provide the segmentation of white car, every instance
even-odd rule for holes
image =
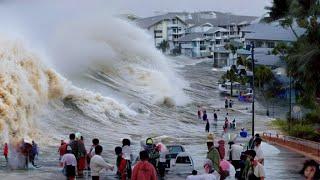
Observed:
[[[194,163],[192,158],[189,154],[185,152],[182,152],[177,155],[177,156],[174,163],[172,165],[171,171],[172,171],[179,174],[190,174],[194,169]]]

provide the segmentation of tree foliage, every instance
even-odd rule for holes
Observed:
[[[163,53],[166,52],[169,47],[169,42],[165,40],[163,40],[159,45],[159,49],[161,49]]]
[[[318,21],[318,17],[320,14],[320,4],[319,0],[273,0],[272,7],[265,7],[268,11],[268,16],[263,19],[263,21],[271,23],[270,22],[278,21],[285,28],[289,27],[298,39],[290,46],[284,47],[284,46],[276,48],[273,53],[281,53],[282,55],[286,54],[285,57],[288,67],[288,75],[293,77],[294,81],[294,87],[299,93],[300,102],[304,105],[311,107],[315,107],[317,95],[320,95],[320,80],[319,82],[320,75],[319,71],[320,67],[320,26]],[[305,30],[304,34],[298,36],[294,27],[296,25]]]
[[[255,77],[258,83],[258,86],[260,90],[263,89],[265,84],[270,82],[273,78],[273,74],[270,68],[269,68],[265,66],[259,66],[255,68]]]
[[[226,72],[222,77],[223,80],[227,80],[229,81],[231,85],[230,94],[232,97],[233,93],[233,83],[237,81],[238,80],[238,76],[232,67],[231,69]]]

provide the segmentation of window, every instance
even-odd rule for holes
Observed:
[[[183,152],[183,149],[179,146],[169,146],[168,149],[169,152],[172,153],[178,153]]]
[[[267,47],[270,48],[274,48],[275,47],[275,43],[273,42],[267,42]]]
[[[154,33],[162,33],[162,30],[154,30]]]
[[[258,41],[260,40],[256,41],[256,43],[255,44],[257,48],[261,48],[263,45],[264,44],[263,41]]]
[[[191,160],[190,160],[189,156],[180,156],[182,157],[178,157],[176,161],[177,165],[178,163],[183,164],[191,164]]]
[[[192,44],[193,47],[197,47],[197,42],[193,41]]]
[[[172,23],[175,24],[177,24],[177,19],[172,19]]]

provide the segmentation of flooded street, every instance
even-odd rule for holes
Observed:
[[[98,136],[104,149],[103,155],[110,163],[115,163],[114,147],[120,145],[122,137],[128,137],[132,139],[132,146],[137,155],[140,149],[140,141],[148,137],[153,137],[157,140],[167,144],[182,144],[185,148],[187,152],[191,154],[194,160],[196,169],[202,172],[202,167],[206,154],[206,134],[204,130],[205,124],[196,118],[197,105],[201,105],[207,109],[209,119],[213,119],[213,109],[219,109],[218,114],[218,126],[211,126],[211,132],[215,133],[218,137],[222,135],[222,127],[226,113],[224,107],[224,97],[220,95],[217,89],[217,82],[222,73],[217,71],[212,71],[211,62],[207,61],[196,63],[190,60],[178,59],[175,66],[178,72],[185,80],[189,82],[189,87],[184,90],[192,102],[184,106],[171,107],[160,105],[153,105],[142,101],[137,97],[131,96],[128,102],[133,107],[139,107],[140,111],[136,116],[126,116],[119,118],[112,118],[106,121],[101,121],[95,117],[91,117],[83,113],[75,103],[57,102],[49,104],[47,112],[41,116],[41,128],[47,129],[47,135],[49,140],[47,144],[40,144],[40,156],[37,162],[41,167],[37,169],[33,169],[29,171],[12,171],[8,170],[3,166],[0,171],[0,179],[58,179],[62,178],[60,170],[58,166],[58,157],[57,150],[60,137],[66,140],[69,133],[79,131],[84,136],[87,149],[89,149],[90,139]],[[266,179],[299,179],[298,171],[301,168],[304,157],[281,148],[266,144],[262,145],[265,156]],[[241,103],[234,98],[235,105],[232,111],[228,110],[229,116],[229,120],[235,118],[239,126],[248,126],[251,121],[251,115],[246,108],[250,109],[251,103]],[[262,115],[256,115],[256,120],[258,123],[257,131],[263,131],[265,127],[264,125],[268,118]],[[187,175],[181,175],[171,172],[166,179],[185,179]],[[106,175],[106,179],[114,179],[113,172]],[[118,93],[128,93],[117,89]],[[104,84],[108,86],[107,82],[104,78]],[[257,104],[257,110],[262,105]],[[73,126],[78,123],[80,126]],[[1,164],[5,164],[2,159]]]

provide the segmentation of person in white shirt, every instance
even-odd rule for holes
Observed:
[[[264,156],[261,146],[262,139],[260,138],[256,138],[255,140],[255,144],[254,151],[256,152],[256,156],[255,158],[260,164],[264,165]]]
[[[227,144],[231,145],[229,147],[228,153],[229,155],[229,159],[236,170],[240,168],[240,165],[239,165],[241,158],[240,159],[241,155],[241,154],[243,151],[243,146],[236,144],[232,141],[231,141]]]
[[[115,167],[110,164],[104,161],[104,160],[101,156],[102,150],[103,150],[102,146],[98,145],[95,148],[95,155],[91,158],[90,162],[90,166],[91,172],[92,180],[99,180],[99,176],[100,172],[104,169],[113,171],[114,168]]]
[[[63,168],[64,174],[67,178],[69,180],[74,180],[76,175],[76,172],[77,162],[76,158],[72,152],[72,150],[70,146],[67,146],[66,154],[65,154],[62,156],[60,164]]]
[[[206,159],[204,163],[204,167],[205,173],[200,175],[189,175],[186,180],[219,180],[220,178],[220,176],[218,172],[213,169],[213,164],[211,160],[210,159]]]
[[[265,178],[266,177],[264,168],[262,164],[255,158],[256,156],[256,152],[253,150],[248,150],[246,155],[250,160],[251,165],[246,176],[246,179],[255,179],[264,180]]]

